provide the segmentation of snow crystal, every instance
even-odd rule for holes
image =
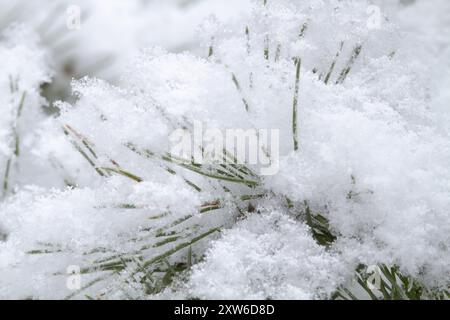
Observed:
[[[313,240],[307,227],[279,212],[266,212],[259,215],[254,215],[239,223],[230,230],[225,231],[220,240],[214,242],[206,254],[206,261],[195,266],[188,284],[188,296],[204,299],[308,299],[327,298],[334,292],[338,284],[342,281],[345,268],[337,255],[327,252]]]

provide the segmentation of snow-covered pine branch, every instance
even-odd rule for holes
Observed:
[[[205,58],[189,53],[174,54],[158,48],[143,50],[129,65],[120,82],[113,84],[89,76],[73,83],[76,103],[59,103],[60,114],[42,132],[35,149],[43,158],[51,154],[77,182],[65,189],[26,187],[0,205],[0,223],[4,241],[0,245],[2,296],[24,298],[153,298],[157,297],[286,299],[353,298],[355,272],[364,280],[367,267],[377,266],[384,275],[384,290],[367,290],[361,297],[428,298],[449,286],[449,240],[450,172],[447,168],[450,151],[450,139],[440,119],[449,115],[429,93],[430,81],[410,47],[415,35],[403,35],[384,17],[378,29],[367,26],[367,1],[307,1],[256,1],[251,13],[226,26],[211,17],[198,31],[203,38]],[[279,172],[272,176],[258,175],[258,167],[248,164],[201,164],[170,156],[171,134],[178,129],[192,131],[197,121],[209,128],[271,128],[280,129]],[[77,267],[82,276],[82,287],[74,291],[66,285],[68,267]],[[401,15],[402,6],[391,6]]]

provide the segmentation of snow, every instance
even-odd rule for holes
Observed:
[[[107,299],[199,298],[204,299],[330,299],[340,286],[350,282],[358,265],[393,265],[429,288],[447,288],[450,284],[450,169],[450,135],[449,124],[450,43],[446,35],[450,29],[450,4],[446,0],[400,2],[348,0],[298,1],[284,0],[252,3],[216,1],[184,3],[179,1],[119,2],[106,6],[103,1],[78,3],[84,11],[92,13],[79,30],[62,38],[74,47],[63,55],[39,26],[40,16],[30,17],[23,11],[3,33],[0,43],[0,104],[6,107],[0,120],[0,270],[0,298],[83,298],[87,295]],[[171,149],[171,134],[178,129],[190,131],[198,121],[207,129],[280,129],[279,171],[272,176],[256,177],[246,172],[238,173],[254,181],[255,186],[216,179],[224,166],[209,174],[197,174],[208,167],[180,165],[166,155]],[[319,245],[308,221],[302,217],[305,206],[327,219],[336,240],[327,246]],[[66,284],[70,265],[90,270],[81,276],[82,285],[101,279],[83,290],[73,291]],[[297,122],[299,150],[295,152],[292,116],[297,64],[301,60]],[[54,100],[44,84],[52,82],[53,90],[66,90],[70,80],[73,95],[51,105],[59,111],[52,114],[44,97]],[[86,58],[106,55],[115,59],[105,70],[92,71]],[[152,287],[156,269],[165,282],[175,267],[183,269],[170,285]],[[379,5],[381,14],[378,26],[368,25],[369,5]],[[114,274],[98,261],[115,261],[121,268]],[[74,61],[75,71],[63,74],[68,61]],[[33,8],[32,4],[19,3],[17,8]],[[16,141],[22,151],[15,155]],[[142,264],[152,276],[142,273]],[[20,108],[23,91],[27,94]],[[258,165],[249,168],[257,173]],[[54,27],[64,22],[63,16]]]
[[[36,129],[41,121],[45,120],[43,107],[46,103],[40,94],[40,86],[50,81],[51,73],[46,52],[39,44],[39,38],[30,30],[24,26],[16,25],[5,29],[1,37],[0,48],[0,58],[2,62],[2,75],[0,79],[0,103],[3,107],[2,116],[0,120],[0,163],[2,170],[2,187],[1,197],[3,198],[8,191],[4,184],[7,179],[10,188],[21,181],[13,171],[19,170],[28,165],[27,159],[30,155],[27,148],[16,148],[16,136],[21,137],[22,142],[25,146],[36,138]],[[10,165],[9,176],[3,170],[9,161]],[[22,157],[18,160],[15,153],[22,153]]]
[[[211,249],[206,253],[207,260],[194,267],[187,290],[189,296],[202,299],[309,299],[329,298],[341,281],[345,272],[344,265],[335,254],[327,252],[313,240],[306,226],[276,211],[251,216],[224,233],[220,240],[214,242]]]

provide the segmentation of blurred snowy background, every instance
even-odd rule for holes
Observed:
[[[94,1],[84,0],[73,1],[61,0],[45,0],[37,2],[22,0],[14,1],[0,0],[0,31],[13,24],[24,23],[39,35],[43,46],[50,52],[55,78],[46,95],[52,101],[68,95],[72,77],[78,78],[86,75],[97,76],[112,81],[116,80],[129,59],[142,48],[156,45],[165,48],[171,52],[181,52],[187,50],[202,54],[199,44],[198,27],[206,19],[212,16],[223,22],[238,19],[241,14],[250,11],[250,0],[131,0],[127,1],[115,0],[98,0]],[[76,22],[77,9],[80,14],[80,29],[76,28],[71,29],[71,24]]]

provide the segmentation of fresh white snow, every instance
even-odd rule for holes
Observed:
[[[0,18],[0,104],[3,108],[0,124],[0,298],[151,299],[158,298],[247,299],[330,299],[339,287],[351,284],[357,266],[390,265],[429,288],[448,289],[450,282],[450,104],[450,3],[444,0],[388,1],[335,0],[279,1],[197,1],[183,5],[182,1],[117,2],[110,6],[101,1],[80,2],[81,9],[91,13],[80,31],[60,36],[71,49],[62,53],[39,23],[41,16],[28,16],[24,10],[38,5],[19,2],[17,18]],[[213,129],[279,129],[279,170],[274,176],[255,176],[258,166],[238,169],[221,165],[197,166],[170,157],[171,134],[179,128],[190,132],[196,120]],[[336,240],[325,246],[318,243],[307,214],[326,219]],[[93,57],[114,57],[105,69],[88,67]],[[82,272],[78,289],[69,285],[72,267]],[[296,79],[299,83],[297,113],[293,115]],[[370,21],[373,5],[380,9],[380,20]],[[294,147],[293,126],[298,130],[298,151]],[[59,112],[52,112],[46,100],[63,99],[50,105]],[[48,1],[49,8],[67,8]],[[0,8],[10,8],[6,1],[0,1]],[[71,81],[72,97],[65,94]],[[53,26],[64,25],[64,16]],[[74,69],[64,73],[69,63]]]

